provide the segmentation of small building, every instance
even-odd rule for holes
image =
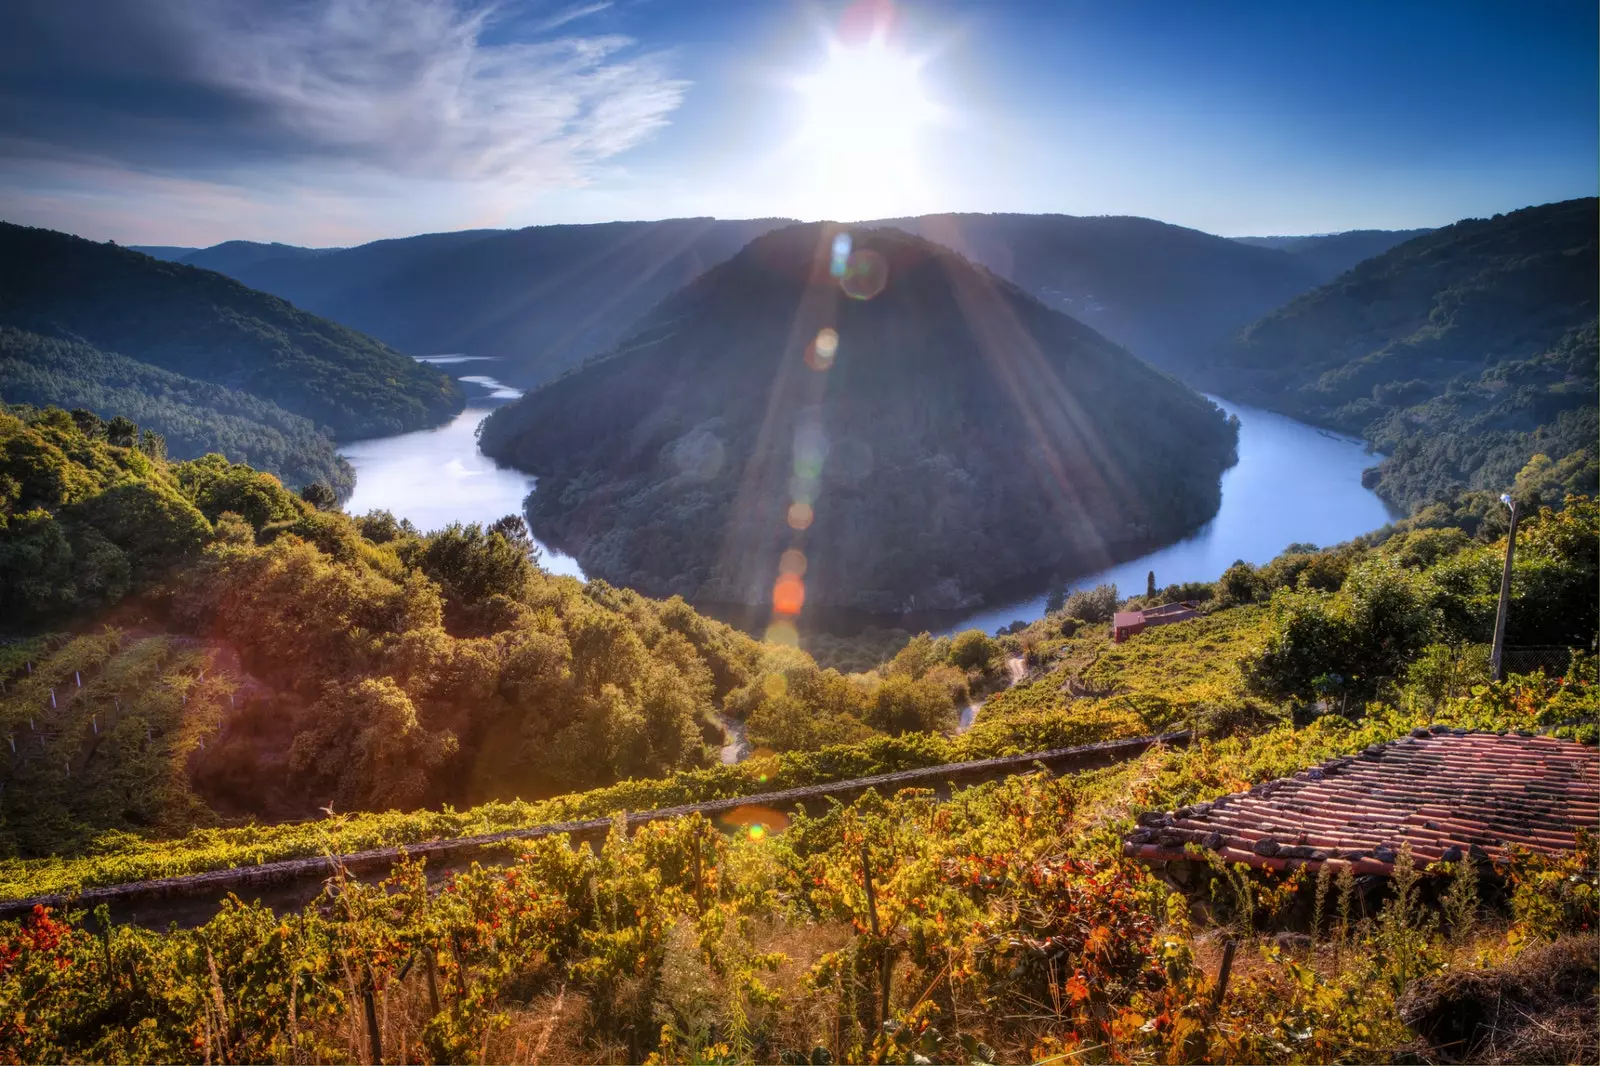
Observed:
[[[1182,602],[1163,605],[1139,611],[1116,612],[1113,621],[1113,641],[1120,643],[1150,627],[1184,621],[1198,617],[1197,603]]]

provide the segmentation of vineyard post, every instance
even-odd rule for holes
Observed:
[[[872,934],[875,938],[880,935],[875,896],[867,844],[864,840],[861,846],[861,861],[866,897],[870,929]]]
[[[437,1016],[440,1011],[439,992],[438,994],[436,957],[431,945],[423,948],[426,967],[427,986],[432,1017]]]
[[[695,824],[692,839],[692,852],[694,887],[694,896],[698,913],[704,913],[703,888],[701,853],[701,837],[698,824]]]
[[[462,958],[458,931],[452,928],[449,935],[451,952],[456,965],[457,1001],[457,1008],[466,999],[465,968]]]
[[[1237,946],[1236,939],[1229,937],[1224,941],[1222,957],[1217,980],[1212,996],[1211,1011],[1214,1015],[1220,1008],[1231,976],[1231,971]]]
[[[366,1026],[373,1063],[381,1064],[383,1060],[380,1035],[374,999],[374,982],[370,967],[366,970],[362,990],[362,994]]]

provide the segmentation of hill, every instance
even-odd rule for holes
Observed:
[[[779,223],[771,220],[735,221],[697,218],[644,222],[541,226],[512,231],[465,231],[374,242],[354,248],[328,251],[290,250],[248,262],[225,261],[218,254],[226,245],[192,254],[187,261],[221,270],[243,282],[373,335],[413,355],[460,352],[499,357],[504,379],[523,386],[543,381],[618,343],[629,324],[671,293]]]
[[[906,230],[949,247],[1011,281],[1049,307],[1075,317],[1146,360],[1183,377],[1196,353],[1293,297],[1332,277],[1316,264],[1276,249],[1256,247],[1191,229],[1140,217],[1001,214],[944,214],[874,223]]]
[[[120,416],[160,434],[173,458],[194,458],[214,452],[278,475],[286,484],[299,487],[321,480],[343,496],[353,487],[353,470],[314,423],[263,399],[218,385],[189,378],[85,345],[0,326],[0,397],[9,402],[95,411],[110,419]]]
[[[805,603],[886,613],[971,605],[1009,582],[1054,570],[1079,574],[1177,538],[1211,517],[1219,503],[1218,475],[1233,461],[1235,432],[1217,408],[1086,327],[936,244],[893,230],[861,229],[843,260],[834,247],[852,235],[830,224],[810,224],[767,234],[660,305],[620,347],[494,413],[481,432],[484,452],[541,477],[528,512],[541,537],[578,557],[588,573],[649,592],[737,604],[770,604],[782,552],[803,550]]]
[[[129,245],[129,248],[158,259],[169,261],[182,261],[186,256],[200,250],[194,247],[182,246]]]
[[[1561,490],[1592,490],[1595,454],[1597,267],[1597,201],[1591,198],[1533,207],[1488,219],[1465,220],[1398,245],[1248,326],[1195,373],[1210,387],[1228,396],[1365,437],[1390,455],[1370,478],[1379,493],[1409,508],[1471,488],[1502,489],[1537,453],[1565,466]]]
[[[1407,230],[1356,230],[1334,233],[1299,236],[1245,237],[1235,238],[1239,242],[1285,251],[1309,265],[1326,280],[1330,280],[1368,258],[1381,254],[1398,244],[1433,231],[1423,228]]]
[[[401,432],[437,424],[462,407],[462,393],[451,379],[359,333],[306,312],[215,272],[161,260],[111,244],[99,244],[61,233],[0,223],[0,324],[41,336],[79,343],[189,378],[256,396],[328,429],[337,438],[357,438]]]

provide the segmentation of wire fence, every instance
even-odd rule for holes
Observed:
[[[1508,646],[1503,650],[1502,663],[1504,675],[1542,673],[1551,678],[1567,676],[1572,667],[1574,654],[1579,650],[1564,646]]]

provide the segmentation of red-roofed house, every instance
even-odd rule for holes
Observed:
[[[1162,605],[1140,611],[1116,612],[1113,621],[1113,641],[1119,644],[1149,627],[1179,622],[1198,617],[1197,604],[1185,602]]]

